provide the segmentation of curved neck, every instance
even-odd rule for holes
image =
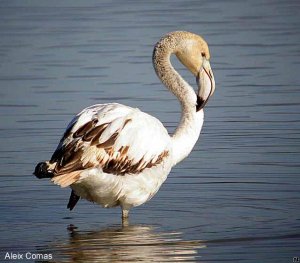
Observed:
[[[170,56],[183,48],[183,43],[182,43],[176,39],[165,37],[159,42],[155,46],[153,54],[153,65],[157,75],[165,86],[177,97],[180,102],[182,111],[180,122],[172,137],[172,157],[174,165],[186,157],[190,153],[198,138],[203,124],[203,116],[204,118],[203,110],[196,112],[197,97],[193,89],[179,74],[172,66],[170,60]]]

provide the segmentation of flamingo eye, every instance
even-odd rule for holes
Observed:
[[[205,52],[202,52],[201,55],[202,57],[206,57],[206,56]]]

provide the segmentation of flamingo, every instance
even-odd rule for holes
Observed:
[[[130,209],[143,204],[155,195],[165,180],[173,167],[189,155],[198,139],[203,125],[204,117],[203,109],[215,89],[215,83],[213,73],[209,63],[210,55],[207,43],[201,36],[185,31],[176,31],[164,35],[155,45],[152,58],[154,69],[159,79],[177,98],[181,105],[181,119],[173,135],[169,135],[166,129],[158,119],[137,109],[116,103],[98,104],[85,108],[71,120],[57,147],[50,160],[38,163],[33,174],[38,178],[50,178],[53,183],[63,187],[68,187],[72,189],[67,208],[72,210],[80,198],[99,204],[107,208],[120,206],[122,210],[122,220],[127,220]],[[180,62],[195,76],[198,88],[197,92],[187,83],[171,65],[170,57],[174,53]]]

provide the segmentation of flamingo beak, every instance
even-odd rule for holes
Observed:
[[[197,101],[197,105],[196,108],[197,112],[204,108],[210,96],[214,93],[215,87],[215,82],[212,70],[209,62],[207,59],[203,58],[203,62],[201,67],[196,78],[197,83],[198,87]]]

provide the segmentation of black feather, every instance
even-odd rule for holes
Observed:
[[[46,162],[41,162],[36,165],[35,170],[33,174],[38,178],[41,179],[48,178],[52,178],[54,176],[52,172],[50,171],[48,171],[48,166]]]

